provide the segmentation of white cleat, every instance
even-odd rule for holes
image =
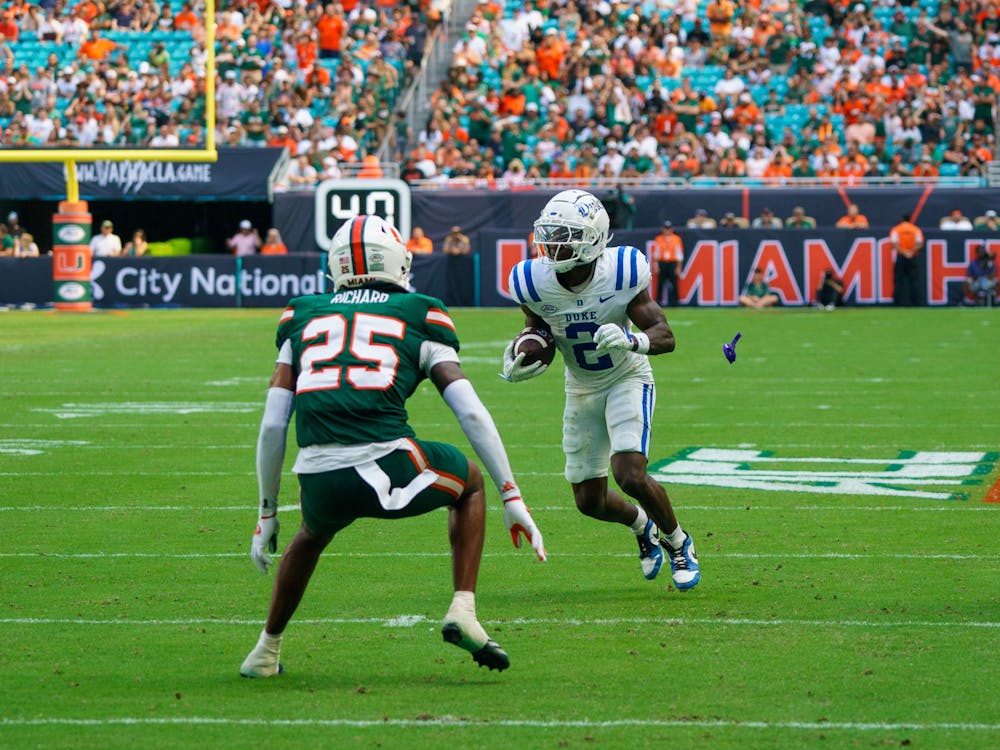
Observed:
[[[685,534],[685,538],[680,548],[676,549],[672,548],[665,540],[661,540],[671,564],[673,582],[676,588],[682,591],[690,589],[697,585],[700,580],[700,570],[693,540],[689,534]]]

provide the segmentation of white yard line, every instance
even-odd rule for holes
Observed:
[[[569,627],[646,625],[760,627],[899,628],[959,628],[1000,629],[1000,621],[834,620],[777,618],[766,619],[717,617],[663,618],[506,618],[481,620],[484,625],[551,625]],[[265,620],[248,618],[109,619],[84,618],[0,618],[0,625],[13,625],[136,626],[141,627],[222,625],[227,626],[262,626]],[[407,628],[419,625],[439,626],[441,620],[420,615],[402,614],[386,618],[303,618],[294,620],[296,625],[377,625],[393,628]]]
[[[714,559],[786,560],[793,559],[819,560],[824,559],[863,560],[951,560],[1000,561],[1000,554],[920,553],[849,553],[833,552],[799,553],[779,552],[761,553],[721,552],[715,551],[705,555]],[[249,556],[247,552],[198,552],[188,553],[166,552],[88,552],[72,553],[37,551],[0,552],[0,558],[79,559],[123,559],[135,558],[168,559],[228,558]],[[328,550],[323,553],[325,557],[366,558],[450,558],[450,552],[383,551],[375,552],[340,552]],[[585,558],[632,558],[636,555],[631,552],[559,552],[558,557]],[[507,557],[514,553],[503,552],[499,553],[484,553],[482,557]]]
[[[693,505],[685,504],[678,506],[682,511],[713,512],[727,512],[768,511],[780,512],[801,511],[807,512],[826,511],[842,511],[863,513],[880,511],[901,512],[987,512],[1000,513],[1000,505],[979,504],[962,501],[947,501],[949,505],[935,506],[896,506],[814,505],[798,506],[764,505],[749,503],[733,505]],[[37,512],[41,511],[64,512],[231,512],[255,511],[256,504],[224,506],[196,505],[124,505],[62,506],[56,503],[51,504],[9,505],[0,506],[0,512]],[[578,512],[569,498],[565,505],[549,506],[530,505],[533,512]],[[283,512],[298,512],[298,504],[281,505],[279,510]]]
[[[777,721],[730,718],[704,719],[693,718],[673,719],[621,719],[604,721],[583,719],[476,719],[445,716],[425,719],[397,719],[386,717],[373,719],[331,718],[326,719],[202,717],[118,717],[96,718],[40,717],[27,718],[0,717],[0,727],[23,727],[59,725],[87,727],[128,726],[179,726],[202,725],[244,727],[249,726],[272,727],[344,727],[360,729],[389,727],[410,729],[429,728],[529,728],[552,729],[675,728],[721,728],[767,730],[841,731],[877,732],[886,731],[937,731],[1000,732],[999,723],[952,722],[794,721]]]

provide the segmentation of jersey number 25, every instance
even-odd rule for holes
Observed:
[[[342,371],[346,370],[346,379],[352,388],[363,390],[386,390],[392,386],[400,360],[392,345],[372,342],[375,334],[403,339],[406,324],[399,319],[367,313],[356,313],[349,324],[344,315],[336,314],[315,318],[305,326],[302,335],[303,342],[320,340],[305,347],[300,358],[300,373],[297,380],[296,393],[341,388]],[[363,365],[342,366],[334,362],[349,344],[349,351],[358,359],[369,362],[373,366]]]

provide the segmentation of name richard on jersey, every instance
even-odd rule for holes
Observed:
[[[354,289],[339,292],[331,298],[331,303],[345,303],[349,304],[372,303],[383,303],[389,300],[390,295],[388,293],[371,289]]]

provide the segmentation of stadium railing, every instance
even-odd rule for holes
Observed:
[[[626,177],[614,179],[602,178],[538,178],[512,182],[503,178],[488,179],[470,176],[409,180],[410,187],[416,189],[473,189],[520,190],[579,187],[604,188],[622,187],[711,189],[722,186],[756,188],[828,188],[832,186],[848,186],[854,188],[894,186],[932,185],[938,188],[963,188],[991,186],[1000,186],[1000,162],[991,162],[991,177],[967,176],[941,177],[821,177],[768,179],[732,177],[668,177],[660,178],[648,177],[634,178]]]

